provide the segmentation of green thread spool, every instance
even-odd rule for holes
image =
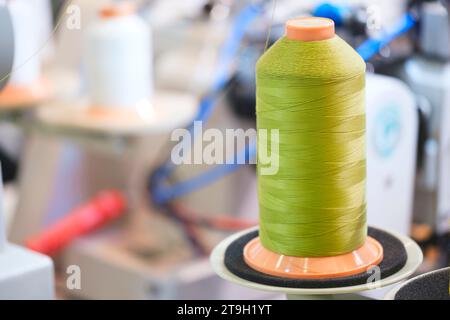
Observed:
[[[271,149],[271,129],[279,129],[279,171],[273,175],[263,175],[258,160],[258,188],[260,212],[260,240],[266,249],[284,255],[303,257],[315,257],[334,256],[350,252],[362,246],[367,237],[366,214],[365,106],[364,102],[365,64],[358,54],[344,41],[335,34],[321,34],[324,40],[312,41],[307,36],[318,34],[312,25],[312,33],[306,33],[305,40],[297,40],[299,35],[291,33],[277,41],[259,60],[256,67],[256,106],[258,131],[267,129],[267,138],[258,140],[258,148]]]

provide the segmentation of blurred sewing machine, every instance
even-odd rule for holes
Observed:
[[[421,138],[421,161],[416,182],[416,194],[414,208],[414,215],[416,222],[420,224],[415,233],[416,237],[422,242],[431,259],[425,259],[424,270],[432,269],[435,263],[445,264],[445,257],[440,257],[436,250],[438,246],[448,248],[448,235],[450,227],[450,187],[449,183],[450,175],[450,154],[449,143],[450,133],[448,123],[450,119],[449,105],[450,73],[449,65],[450,51],[450,40],[448,2],[444,1],[439,2],[435,1],[422,4],[420,9],[421,25],[418,41],[419,50],[417,54],[406,61],[400,73],[402,77],[422,102],[423,134]]]
[[[165,157],[165,153],[170,151],[166,146],[171,130],[188,125],[189,113],[178,120],[174,118],[160,129],[141,135],[94,131],[73,130],[41,124],[33,128],[26,136],[20,169],[17,211],[11,224],[10,238],[13,242],[22,243],[30,236],[40,232],[104,188],[122,190],[130,200],[127,215],[109,228],[75,241],[55,258],[61,286],[60,294],[88,298],[160,299],[165,298],[193,299],[262,298],[272,297],[252,290],[245,290],[221,280],[212,272],[206,254],[198,255],[189,244],[180,226],[151,204],[146,190],[150,173]],[[70,2],[83,10],[83,28],[79,30],[60,29],[55,47],[55,64],[51,67],[64,69],[55,73],[72,75],[58,81],[68,81],[65,96],[45,104],[66,104],[83,90],[83,82],[75,81],[82,57],[79,53],[84,31],[98,19],[96,13],[106,1],[79,1]],[[220,46],[221,31],[228,27],[228,13],[219,19],[214,15],[217,10],[233,9],[221,4],[209,9],[202,2],[187,6],[176,27],[184,34],[181,24],[190,23],[196,32],[192,33],[213,50]],[[208,190],[196,209],[205,204],[213,206],[215,212],[233,212],[237,205],[229,205],[239,192],[236,186],[244,189],[247,183],[245,177],[253,176],[253,171],[243,168],[244,175],[237,174],[222,181],[219,186]],[[72,290],[65,287],[66,271],[70,265],[79,266],[82,273],[80,290]],[[207,243],[212,247],[217,240],[217,234],[211,237],[206,234]],[[166,37],[155,35],[155,56],[159,51],[159,40]],[[205,30],[216,35],[219,39],[203,38]],[[153,10],[151,19],[158,19]],[[189,13],[194,8],[196,14]],[[146,10],[140,14],[146,16]],[[225,120],[220,126],[226,126]],[[159,84],[156,90],[162,89]],[[171,46],[177,43],[171,41]]]

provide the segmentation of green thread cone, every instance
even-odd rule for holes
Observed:
[[[365,107],[364,102],[365,63],[353,49],[338,36],[327,40],[307,42],[291,40],[285,37],[277,41],[258,61],[256,70],[257,130],[267,129],[268,134],[258,139],[258,148],[271,151],[271,129],[279,129],[279,169],[275,175],[262,175],[263,166],[258,160],[258,188],[260,211],[260,240],[267,249],[284,255],[310,257],[337,255],[353,251],[365,242],[367,230],[366,223],[366,199]]]

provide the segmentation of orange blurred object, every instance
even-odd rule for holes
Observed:
[[[39,103],[49,98],[52,90],[50,82],[44,78],[40,78],[35,82],[31,85],[23,86],[8,84],[5,87],[0,93],[0,109],[5,107],[9,108],[13,108],[28,107]]]
[[[124,16],[130,15],[136,12],[136,7],[132,4],[128,2],[121,2],[123,3],[110,4],[103,7],[100,11],[100,16],[103,18],[108,18]]]

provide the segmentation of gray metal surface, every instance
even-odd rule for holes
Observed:
[[[12,22],[10,16],[9,11],[6,6],[0,4],[0,91],[7,82],[9,78],[9,74],[11,70],[13,64],[14,52],[14,40]]]

